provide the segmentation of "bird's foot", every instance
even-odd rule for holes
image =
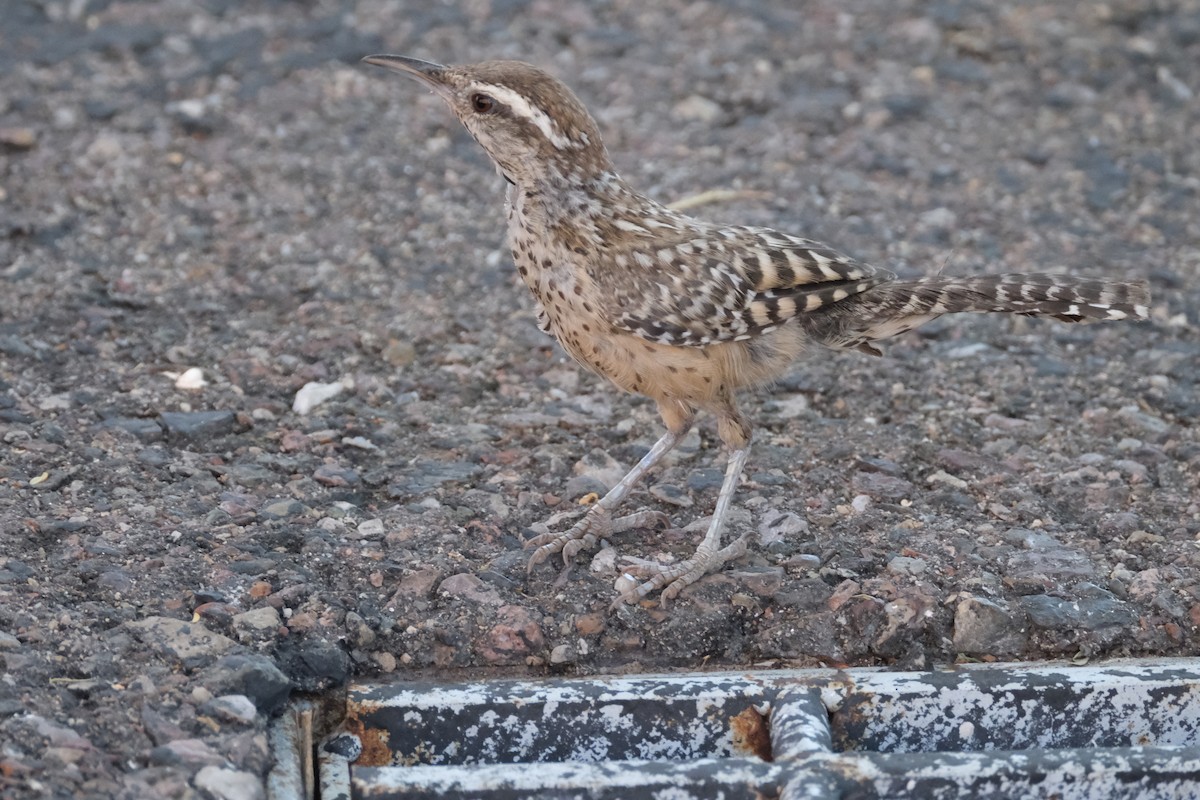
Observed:
[[[611,517],[611,512],[602,505],[598,504],[592,508],[567,531],[560,533],[550,532],[533,537],[524,544],[526,548],[536,548],[528,563],[527,572],[557,553],[561,552],[564,564],[569,564],[578,553],[596,548],[601,540],[630,529],[659,527],[666,528],[670,521],[663,512],[643,511],[615,518]]]
[[[707,549],[702,546],[693,556],[682,562],[666,565],[654,561],[626,556],[625,576],[641,582],[620,594],[612,604],[614,609],[624,604],[635,604],[653,592],[661,589],[660,604],[663,608],[687,586],[704,576],[719,569],[726,563],[743,555],[747,548],[747,538],[743,536],[721,549]]]

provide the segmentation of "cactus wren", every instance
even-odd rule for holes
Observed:
[[[693,556],[671,566],[640,560],[626,569],[637,581],[615,601],[634,602],[661,588],[664,603],[690,583],[745,552],[744,538],[722,547],[722,529],[749,452],[752,429],[737,407],[736,391],[777,379],[810,343],[880,355],[873,343],[909,330],[950,312],[1004,312],[1079,322],[1147,317],[1148,291],[1144,282],[1112,282],[1055,274],[1016,274],[959,278],[938,276],[906,281],[811,240],[760,227],[716,225],[681,214],[634,191],[615,172],[594,120],[568,87],[535,66],[506,60],[451,67],[395,55],[372,55],[363,60],[414,77],[443,99],[489,156],[508,185],[507,214],[511,250],[521,278],[537,300],[538,327],[555,337],[575,360],[624,389],[655,400],[667,431],[642,459],[568,531],[533,537],[530,569],[560,551],[565,562],[613,533],[663,522],[663,515],[648,511],[617,517],[614,512],[638,481],[687,433],[700,409],[716,415],[719,435],[730,451],[724,479],[707,532]]]

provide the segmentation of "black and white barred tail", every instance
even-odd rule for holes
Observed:
[[[879,352],[869,343],[906,332],[947,313],[976,312],[994,312],[1048,317],[1070,323],[1148,318],[1149,289],[1144,282],[1112,282],[1062,274],[1040,274],[1036,273],[962,278],[936,277],[886,283],[803,318],[803,324],[810,335],[827,346],[840,349],[859,349],[875,354]]]

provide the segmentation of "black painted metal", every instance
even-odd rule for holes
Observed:
[[[325,755],[322,774],[339,775],[357,798],[614,798],[974,798],[1200,798],[1200,658],[1160,662],[1126,662],[1080,668],[1066,665],[975,666],[922,673],[891,673],[871,670],[734,673],[542,681],[497,681],[468,684],[357,688],[351,691],[347,725]]]

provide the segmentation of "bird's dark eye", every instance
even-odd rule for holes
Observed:
[[[474,111],[478,113],[488,113],[494,110],[496,103],[495,99],[489,95],[481,93],[474,93],[470,99],[471,105]]]

